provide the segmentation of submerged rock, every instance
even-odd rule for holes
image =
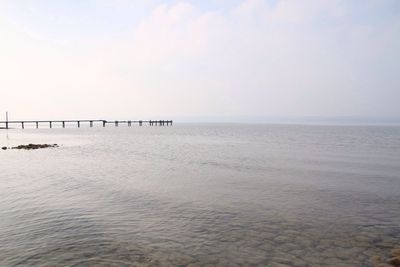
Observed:
[[[386,262],[379,256],[373,256],[371,259],[371,261],[375,266],[380,267],[385,267],[400,266],[400,248],[395,248],[391,250],[391,251],[389,259],[386,260]]]
[[[377,255],[375,255],[371,257],[371,262],[375,265],[373,266],[377,266],[382,263],[382,257]]]
[[[388,260],[388,263],[393,265],[396,266],[400,266],[400,256],[396,256],[398,257],[394,257]]]
[[[58,145],[56,144],[29,144],[27,145],[21,145],[14,147],[11,148],[14,149],[20,149],[31,150],[45,148],[58,147]]]
[[[7,150],[7,147],[3,147],[0,149],[4,150]]]
[[[400,258],[400,248],[396,248],[391,251],[391,255],[394,257],[395,256],[399,256]]]

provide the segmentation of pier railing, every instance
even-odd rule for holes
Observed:
[[[78,128],[81,127],[81,124],[88,124],[90,128],[97,124],[106,127],[107,124],[111,124],[117,127],[120,125],[132,126],[132,125],[136,124],[140,126],[146,125],[153,126],[172,126],[173,120],[111,120],[113,121],[105,120],[27,120],[25,121],[0,121],[0,126],[6,126],[3,128],[9,129],[11,125],[21,126],[22,129],[24,129],[26,125],[33,125],[37,128],[45,125],[52,129],[54,125],[59,125],[63,128],[65,128],[67,123],[76,125]]]

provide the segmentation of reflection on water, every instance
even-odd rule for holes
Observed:
[[[390,250],[400,245],[400,127],[352,127],[253,125],[177,125],[173,127],[152,127],[27,130],[10,130],[8,142],[5,132],[1,132],[0,145],[31,143],[59,143],[61,148],[32,151],[0,151],[0,266],[189,266],[219,265],[224,266],[260,265],[265,266],[373,266],[374,259],[380,255],[384,262],[390,255]]]

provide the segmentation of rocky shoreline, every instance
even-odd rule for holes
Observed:
[[[22,150],[20,149],[27,150],[33,150],[47,148],[52,148],[59,147],[59,145],[57,144],[30,144],[26,145],[21,145],[13,147],[5,147],[5,146],[0,149],[4,150],[11,149],[15,149]]]

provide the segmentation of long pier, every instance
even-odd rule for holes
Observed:
[[[140,126],[146,125],[153,126],[172,126],[173,122],[172,120],[115,120],[111,121],[107,120],[28,120],[24,121],[0,121],[0,125],[4,125],[5,129],[9,129],[11,125],[20,125],[23,130],[26,125],[34,125],[37,129],[40,126],[46,125],[50,128],[59,125],[63,128],[65,128],[67,123],[76,125],[79,128],[83,124],[88,124],[90,128],[96,125],[101,125],[105,128],[107,124],[111,124],[117,127],[120,125],[133,126],[131,125],[137,124]]]

